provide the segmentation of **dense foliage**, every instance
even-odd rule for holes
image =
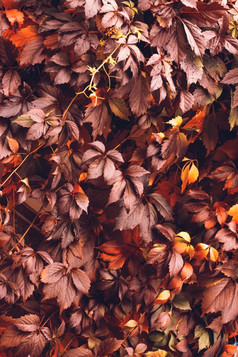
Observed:
[[[202,356],[206,357],[235,355],[234,337],[238,334],[238,268],[237,264],[238,184],[238,139],[236,135],[238,122],[238,2],[223,0],[137,0],[1,0],[0,6],[0,155],[1,193],[0,220],[0,310],[1,356],[101,357],[106,356]],[[31,197],[41,203],[39,211],[24,233],[18,232],[16,224],[16,210]],[[39,237],[35,237],[31,230],[34,225],[41,231]]]

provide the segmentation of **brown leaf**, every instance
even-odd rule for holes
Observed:
[[[170,276],[172,277],[180,272],[183,267],[184,263],[182,256],[177,251],[173,250],[171,258],[170,257],[169,268]]]
[[[85,117],[84,122],[87,123],[91,123],[93,130],[92,134],[94,141],[98,135],[103,135],[106,139],[110,131],[111,116],[108,111],[108,109],[105,103],[103,103],[99,105],[94,107],[88,107],[85,112]]]
[[[63,354],[63,357],[94,357],[94,354],[88,349],[80,347],[76,348],[71,349]]]
[[[148,82],[146,77],[144,73],[141,73],[134,81],[133,85],[132,90],[129,96],[129,100],[131,111],[138,116],[145,113],[149,107],[150,105],[150,90]]]
[[[15,93],[21,83],[21,79],[17,71],[13,69],[9,69],[5,74],[2,79],[3,92],[5,96],[9,96]]]
[[[110,355],[114,352],[118,350],[120,348],[123,341],[124,340],[118,340],[115,338],[109,338],[101,342],[98,349],[97,356],[106,356]]]
[[[237,283],[228,278],[223,278],[216,284],[206,289],[203,294],[202,304],[202,308],[203,314],[208,313],[216,313],[221,311],[222,319],[223,324],[235,319],[238,314],[238,288]]]

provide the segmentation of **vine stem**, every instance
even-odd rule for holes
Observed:
[[[66,109],[64,111],[62,116],[62,120],[64,121],[66,117],[66,115],[72,105],[79,95],[82,94],[86,95],[88,97],[86,94],[86,90],[89,89],[89,91],[92,91],[93,83],[96,73],[98,73],[101,68],[104,68],[104,66],[110,59],[112,55],[116,52],[121,45],[121,43],[119,43],[115,48],[100,65],[93,71],[89,85],[85,87],[83,91],[77,92],[70,102]],[[104,69],[104,70],[108,77],[109,76],[106,70]]]
[[[1,189],[9,179],[10,179],[13,174],[17,172],[17,171],[23,164],[27,159],[30,156],[41,148],[44,144],[45,143],[41,143],[38,147],[26,155],[26,156],[22,161],[10,174],[4,181],[5,182],[1,183],[0,188]]]
[[[31,229],[40,213],[40,212],[43,207],[43,203],[40,208],[36,214],[34,218],[26,230],[16,244],[10,249],[8,253],[10,254],[21,242],[29,231]]]

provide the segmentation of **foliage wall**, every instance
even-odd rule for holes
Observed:
[[[1,356],[101,357],[106,356],[202,356],[206,357],[234,355],[236,348],[233,344],[238,330],[237,234],[238,214],[237,130],[238,120],[238,2],[224,0],[137,0],[1,0],[0,5],[0,171],[1,178],[0,221],[0,334]],[[16,228],[16,212],[30,197],[38,201],[40,208],[24,233]],[[32,226],[39,231],[38,237],[33,233]]]

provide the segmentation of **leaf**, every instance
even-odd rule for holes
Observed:
[[[182,279],[182,280],[186,280],[190,278],[192,276],[193,272],[193,268],[191,264],[187,262],[185,262],[180,274]]]
[[[9,96],[15,93],[21,83],[21,79],[17,71],[12,69],[9,69],[5,74],[2,79],[3,92],[5,96]]]
[[[188,143],[185,135],[184,134],[179,132],[179,128],[175,127],[171,130],[171,134],[169,138],[169,139],[164,141],[161,148],[162,158],[166,160],[171,159],[178,158],[176,159],[181,160],[185,155],[187,149]]]
[[[101,0],[86,0],[85,3],[85,15],[86,19],[88,19],[94,17],[99,11],[101,7]]]
[[[207,154],[208,154],[215,149],[216,146],[218,141],[218,132],[217,123],[215,115],[211,114],[205,118],[204,125],[202,133],[202,139],[205,146],[207,150]]]
[[[27,315],[23,316],[15,321],[15,325],[19,330],[29,332],[33,332],[39,329],[40,321],[39,316],[31,314],[29,315]]]
[[[234,107],[231,107],[230,114],[228,119],[230,126],[230,130],[231,130],[236,126],[238,126],[238,107],[232,108]]]
[[[194,334],[195,338],[198,338],[199,350],[200,351],[204,349],[209,347],[210,345],[210,340],[208,331],[200,325],[197,325],[195,328],[195,332]]]
[[[72,280],[74,284],[77,289],[78,290],[85,294],[87,294],[90,288],[91,283],[90,280],[87,275],[83,270],[79,269],[73,269],[71,272]]]
[[[178,252],[174,250],[170,259],[169,266],[169,270],[171,278],[172,277],[180,272],[184,264],[184,262],[182,256]]]
[[[22,114],[24,115],[20,115],[15,121],[14,119],[14,122],[23,127],[28,127],[28,128],[32,126],[34,123],[34,122],[30,117],[28,114]]]
[[[94,357],[93,353],[88,349],[80,347],[75,348],[71,349],[63,354],[63,357]]]
[[[150,196],[159,214],[166,220],[171,221],[173,220],[172,213],[172,208],[168,203],[166,199],[161,195],[156,193],[152,193],[154,194],[150,194]]]
[[[98,349],[97,356],[106,356],[111,354],[116,351],[120,348],[122,343],[123,343],[123,340],[118,340],[115,338],[109,338],[101,342]]]
[[[125,102],[122,98],[109,98],[108,102],[111,109],[114,114],[120,118],[124,120],[129,120],[128,115],[129,117],[129,110]]]
[[[170,291],[168,290],[163,290],[156,298],[154,302],[154,306],[155,305],[165,304],[168,300],[170,297]]]
[[[233,94],[233,103],[232,108],[238,107],[238,86],[236,86],[236,88]]]
[[[71,306],[72,303],[79,301],[79,297],[78,293],[82,293],[87,294],[89,290],[90,286],[90,281],[86,273],[80,269],[76,268],[68,272],[64,265],[61,263],[55,262],[45,267],[41,274],[41,282],[45,283],[43,288],[44,294],[45,299],[57,298],[57,301],[60,307],[61,312]]]
[[[181,294],[179,294],[175,296],[172,302],[174,306],[180,310],[191,310],[191,307],[189,301]]]
[[[85,116],[84,121],[86,123],[90,123],[92,124],[93,132],[92,134],[94,141],[98,135],[103,135],[106,139],[110,131],[111,116],[108,111],[107,107],[105,103],[103,103],[99,105],[94,107],[88,107],[85,112]]]
[[[223,324],[235,319],[238,314],[238,305],[237,307],[238,299],[238,290],[237,283],[228,278],[223,278],[216,284],[206,289],[203,294],[202,303],[202,308],[203,314],[208,313],[216,313],[221,311],[222,321]]]
[[[238,84],[238,68],[235,68],[227,72],[221,82],[221,83],[228,84]]]
[[[36,123],[32,125],[28,131],[26,136],[26,140],[36,140],[40,138],[45,132],[45,128],[44,124],[40,123]]]
[[[33,357],[37,357],[41,354],[49,340],[52,338],[50,330],[48,327],[40,327],[40,321],[39,316],[34,314],[30,314],[22,317],[18,319],[11,319],[12,324],[9,324],[1,336],[0,341],[0,346],[6,349],[11,349],[16,356],[28,356],[29,354]]]
[[[203,34],[201,30],[198,26],[193,24],[189,21],[185,20],[182,21],[183,25],[186,35],[188,42],[191,48],[194,52],[196,56],[202,57],[205,51],[205,40],[203,36]]]
[[[216,233],[215,237],[219,242],[223,243],[223,245],[222,249],[225,251],[231,251],[235,249],[238,249],[238,243],[236,234],[230,230],[226,228],[222,228]]]
[[[16,9],[6,9],[5,12],[6,16],[11,24],[12,25],[15,23],[13,22],[18,22],[19,26],[21,26],[23,24],[24,20],[24,14],[20,11]]]
[[[183,193],[187,185],[188,185],[194,182],[198,179],[199,173],[198,169],[197,168],[193,162],[187,162],[183,167],[181,173],[181,178],[182,182],[181,193]]]
[[[129,96],[129,101],[131,110],[134,114],[138,116],[144,114],[148,108],[150,104],[150,94],[149,85],[146,77],[143,71],[138,77],[136,80],[134,80],[133,86]]]
[[[17,47],[22,47],[24,46],[31,41],[36,39],[39,35],[37,34],[37,30],[36,26],[32,25],[30,25],[18,30],[16,34],[12,35],[10,39],[13,44]]]
[[[199,57],[195,55],[191,52],[192,53],[187,53],[186,57],[181,61],[181,67],[186,74],[187,80],[189,87],[192,83],[196,83],[202,78],[203,72],[203,64],[200,58],[201,57]]]
[[[232,216],[232,220],[236,222],[238,225],[238,204],[236,204],[232,206],[227,213],[228,213],[228,215]]]
[[[183,114],[189,110],[193,107],[194,101],[194,95],[187,91],[181,91],[180,94],[180,101],[179,106]]]
[[[8,143],[8,144],[10,148],[13,153],[17,153],[17,152],[19,149],[19,143],[15,139],[7,137]]]
[[[42,39],[37,37],[38,38],[33,39],[26,44],[23,49],[20,56],[20,66],[35,65],[40,63],[45,59],[45,55],[42,54],[43,48],[43,43]]]

